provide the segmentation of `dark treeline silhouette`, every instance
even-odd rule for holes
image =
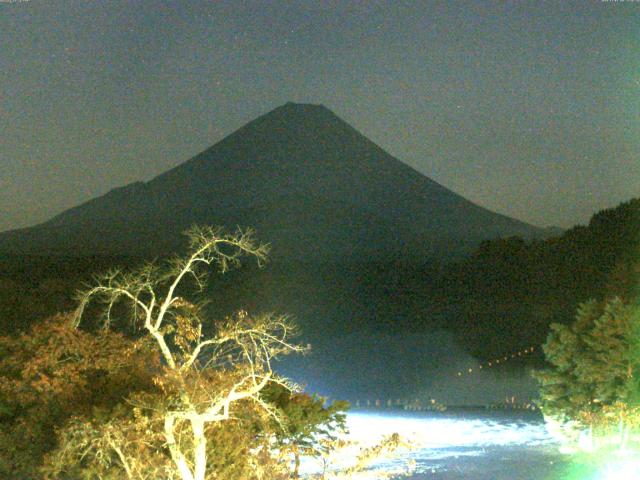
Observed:
[[[591,298],[600,299],[616,296],[629,299],[635,294],[639,279],[640,199],[635,199],[595,214],[587,226],[576,226],[558,237],[539,241],[526,242],[516,237],[484,242],[469,259],[445,269],[443,273],[440,294],[455,305],[458,333],[475,355],[488,356],[501,353],[505,344],[518,347],[530,344],[541,345],[545,340],[551,322],[568,323],[573,319],[578,304]]]
[[[216,279],[207,295],[217,307],[211,313],[217,316],[229,313],[228,309],[240,306],[268,311],[288,311],[298,318],[309,341],[319,343],[333,336],[359,332],[387,333],[420,332],[443,328],[453,332],[470,353],[480,358],[488,358],[531,345],[543,344],[551,322],[569,323],[578,304],[590,298],[629,297],[638,283],[638,238],[640,230],[640,199],[635,199],[595,214],[587,226],[577,226],[554,238],[529,241],[514,237],[483,242],[467,259],[451,263],[440,263],[431,259],[420,262],[399,257],[371,262],[274,263],[263,269],[249,267]],[[135,266],[141,259],[130,257],[106,257],[4,256],[0,259],[0,332],[4,334],[23,330],[34,321],[56,312],[73,308],[73,292],[93,274],[117,266]]]
[[[75,308],[75,292],[86,282],[90,282],[93,275],[113,268],[138,264],[142,259],[130,257],[102,256],[16,255],[0,255],[0,335],[12,334],[25,330],[34,322],[59,312]]]

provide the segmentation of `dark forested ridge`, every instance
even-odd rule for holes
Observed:
[[[141,262],[142,258],[109,256],[4,255],[0,255],[0,335],[12,334],[27,328],[33,323],[53,314],[75,308],[74,294],[83,284],[92,280],[93,275],[118,267],[135,266]]]
[[[598,299],[615,296],[630,298],[638,293],[640,256],[640,199],[633,199],[614,208],[603,210],[594,215],[587,226],[576,226],[560,236],[540,241],[526,242],[516,237],[483,242],[469,259],[445,269],[440,294],[449,301],[457,304],[454,308],[460,335],[473,351],[481,355],[492,355],[504,350],[504,345],[540,344],[544,342],[551,322],[569,323],[572,319],[579,303],[591,298]]]
[[[318,343],[335,336],[359,332],[380,333],[424,332],[437,328],[449,329],[475,356],[488,357],[529,345],[539,345],[545,340],[550,322],[570,322],[578,304],[584,300],[615,295],[630,296],[638,283],[638,237],[640,230],[640,199],[635,199],[595,214],[587,226],[577,226],[554,238],[530,241],[515,237],[483,242],[466,260],[450,263],[436,262],[432,259],[421,262],[395,257],[367,262],[318,262],[282,263],[275,260],[262,269],[249,266],[216,279],[207,295],[212,299],[212,314],[219,316],[241,307],[253,310],[288,312],[298,318],[309,341]],[[80,257],[4,256],[0,258],[0,327],[3,332],[15,331],[44,316],[73,306],[72,293],[82,282],[89,280],[92,272],[103,271],[115,265],[136,265],[141,259],[131,257]]]

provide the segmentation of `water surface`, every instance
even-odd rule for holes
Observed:
[[[449,480],[555,480],[562,477],[561,473],[569,463],[569,458],[559,453],[559,444],[549,434],[540,415],[530,412],[461,411],[438,413],[391,411],[355,411],[348,414],[349,439],[365,446],[375,444],[382,436],[398,433],[404,438],[410,439],[414,446],[412,449],[404,449],[391,459],[383,459],[371,465],[368,478],[376,478],[384,471],[405,471],[410,464],[413,472],[400,478],[415,480],[434,479]],[[357,450],[353,450],[336,462],[336,466],[345,466],[353,464]],[[306,472],[316,471],[320,466],[311,462],[305,465]]]

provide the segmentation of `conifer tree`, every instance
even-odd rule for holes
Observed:
[[[616,441],[621,445],[626,442],[630,428],[636,425],[640,396],[640,354],[640,310],[637,304],[626,303],[617,297],[603,303],[589,301],[580,305],[574,322],[570,325],[552,324],[550,333],[543,349],[550,367],[534,373],[540,384],[541,408],[548,421],[559,427],[568,442],[576,441],[580,431],[588,430],[594,439],[604,438],[615,428],[620,435]]]

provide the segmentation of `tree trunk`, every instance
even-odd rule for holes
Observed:
[[[194,480],[194,477],[186,460],[176,443],[174,434],[175,420],[174,416],[168,415],[165,419],[164,425],[165,429],[165,436],[171,457],[182,480]]]
[[[620,420],[620,437],[618,450],[622,452],[626,451],[628,443],[630,426],[625,424],[623,420]]]
[[[206,468],[206,437],[204,431],[204,421],[200,419],[191,419],[191,424],[194,440],[194,480],[205,480]]]
[[[293,448],[292,449],[294,456],[294,469],[293,476],[294,480],[299,478],[300,456],[299,451],[297,445],[293,444]]]

